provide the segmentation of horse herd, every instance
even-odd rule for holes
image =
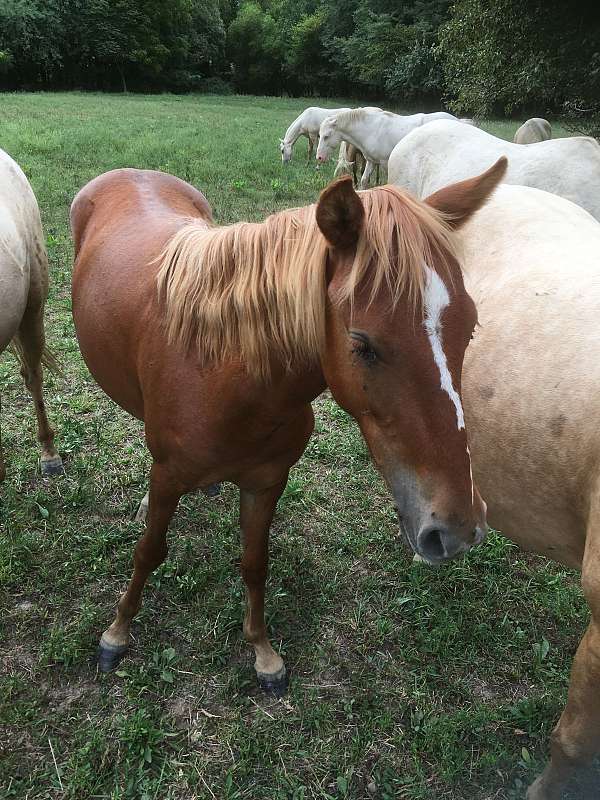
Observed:
[[[122,407],[143,422],[152,459],[149,493],[139,510],[147,525],[135,549],[133,576],[99,645],[99,667],[112,670],[126,653],[145,581],[167,555],[166,530],[182,495],[200,488],[210,493],[224,480],[239,486],[243,551],[241,570],[248,596],[243,633],[255,649],[257,679],[266,690],[285,691],[286,667],[269,642],[264,616],[269,527],[290,468],[303,453],[313,428],[312,401],[328,386],[337,403],[354,417],[398,509],[400,528],[414,553],[430,564],[441,564],[484,540],[488,521],[520,545],[579,570],[592,618],[574,659],[567,705],[552,735],[550,764],[528,791],[528,800],[558,800],[571,776],[600,752],[600,322],[600,145],[585,137],[511,145],[444,113],[432,121],[421,118],[409,129],[377,109],[340,110],[321,119],[317,157],[323,160],[338,141],[361,150],[367,160],[388,166],[390,184],[357,193],[348,175],[328,185],[314,205],[275,213],[262,222],[216,226],[204,195],[179,178],[153,170],[119,169],[98,176],[79,191],[70,208],[74,243],[73,316],[81,353],[97,383]],[[42,400],[42,363],[53,364],[45,345],[42,319],[47,290],[47,263],[38,207],[25,175],[6,153],[0,157],[0,351],[13,342],[36,405],[44,474],[62,469]],[[302,130],[291,127],[281,145],[284,161]]]

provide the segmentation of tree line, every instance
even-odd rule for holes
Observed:
[[[447,104],[457,112],[482,116],[494,113],[565,113],[594,127],[600,114],[600,3],[589,0],[567,3],[555,0],[445,0],[180,0],[17,0],[0,0],[0,87],[6,89],[64,88],[148,91],[236,91],[248,93],[362,97],[403,104]]]

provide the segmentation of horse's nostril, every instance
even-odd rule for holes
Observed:
[[[423,531],[419,534],[418,541],[419,548],[421,555],[428,559],[437,561],[446,557],[446,551],[443,540],[445,531],[438,528],[431,528]]]

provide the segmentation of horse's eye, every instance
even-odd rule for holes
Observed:
[[[369,340],[364,334],[360,334],[355,332],[351,332],[350,335],[353,342],[352,352],[359,356],[369,364],[374,364],[377,360],[378,357]]]

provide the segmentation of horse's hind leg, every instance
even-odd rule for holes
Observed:
[[[0,400],[0,483],[5,479],[6,473],[5,464],[3,455],[1,435],[1,397]]]
[[[101,671],[109,671],[115,668],[127,651],[129,643],[131,621],[141,606],[141,595],[146,581],[151,572],[163,562],[167,554],[167,546],[166,535],[169,524],[183,491],[176,487],[162,468],[154,463],[151,471],[148,510],[148,519],[145,532],[138,542],[134,552],[134,571],[126,591],[119,600],[116,617],[112,624],[102,635],[99,646],[98,661]]]
[[[269,489],[257,492],[244,490],[240,490],[240,516],[243,544],[243,555],[241,563],[241,573],[246,586],[247,608],[244,623],[244,633],[246,640],[254,646],[256,658],[255,667],[259,684],[265,690],[281,696],[287,688],[287,676],[283,660],[274,650],[268,638],[264,615],[265,584],[268,570],[268,546],[269,530],[277,502],[286,486],[287,474],[282,481]]]
[[[43,304],[36,304],[32,307],[28,307],[23,316],[15,341],[21,361],[21,373],[34,402],[38,428],[38,439],[41,445],[41,467],[43,475],[51,475],[61,473],[63,468],[61,459],[54,446],[54,432],[49,423],[43,397],[43,378],[42,361],[45,349],[45,339],[43,323]]]
[[[543,773],[531,786],[527,795],[528,800],[560,800],[567,781],[582,767],[589,765],[600,752],[600,497],[596,502],[596,513],[592,513],[588,532],[582,572],[582,586],[591,611],[591,620],[576,653],[572,667],[567,704],[551,737],[551,760]],[[600,778],[596,778],[597,783],[589,797],[600,798]]]

